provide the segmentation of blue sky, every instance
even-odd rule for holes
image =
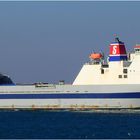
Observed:
[[[0,5],[0,65],[1,63],[0,72],[6,74],[7,74],[17,83],[30,83],[44,81],[42,82],[56,83],[60,80],[66,80],[66,82],[71,83],[72,82],[84,63],[88,61],[89,54],[93,51],[104,51],[107,55],[109,51],[108,45],[109,47],[110,42],[114,41],[114,34],[117,34],[121,40],[125,42],[128,51],[132,51],[135,44],[140,42],[140,1],[134,2],[97,2],[93,1],[87,2],[39,2],[2,2],[1,0]]]

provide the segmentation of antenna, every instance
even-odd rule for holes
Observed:
[[[115,40],[115,42],[120,43],[124,43],[120,41],[118,35],[116,34],[114,34]]]

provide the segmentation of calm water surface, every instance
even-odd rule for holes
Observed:
[[[112,113],[108,112],[104,113],[98,112],[82,112],[62,111],[0,111],[0,138],[2,139],[6,138],[13,139],[24,138],[31,139],[29,138],[35,139],[33,138],[40,139],[46,138],[53,139],[58,139],[56,138],[63,139],[61,138],[70,139],[83,139],[87,138],[88,139],[93,138],[97,139],[98,138],[113,138],[128,138],[126,139],[131,138],[131,139],[136,138],[140,138],[140,113]]]

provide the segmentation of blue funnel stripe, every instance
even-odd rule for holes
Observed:
[[[127,60],[127,56],[109,56],[109,61],[116,61]]]

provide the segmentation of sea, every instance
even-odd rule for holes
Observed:
[[[140,111],[77,111],[63,110],[58,111],[54,110],[49,111],[47,110],[3,110],[1,111],[0,112],[0,139],[140,139]]]

